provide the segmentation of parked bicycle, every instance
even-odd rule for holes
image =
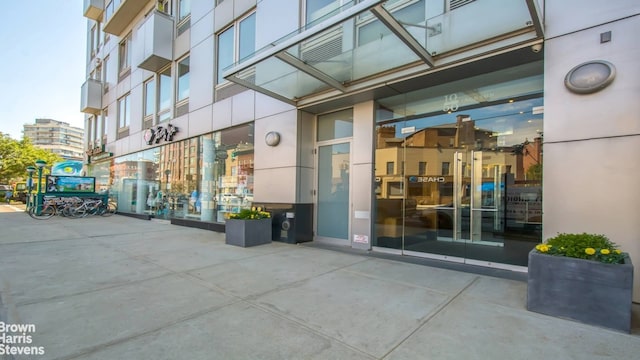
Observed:
[[[33,203],[27,210],[28,214],[33,218],[38,220],[49,219],[55,215],[59,215],[74,218],[85,217],[91,215],[109,216],[117,212],[117,206],[111,202],[105,202],[101,199],[91,198],[69,197],[50,197],[44,196],[42,204],[37,204]]]

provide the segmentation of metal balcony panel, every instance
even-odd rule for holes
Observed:
[[[225,78],[269,95],[276,94],[294,104],[322,94],[347,95],[359,89],[359,84],[366,82],[369,89],[378,78],[378,86],[383,86],[395,70],[404,73],[409,69],[420,72],[433,71],[471,60],[479,54],[486,57],[486,52],[501,51],[522,46],[523,42],[542,38],[542,17],[538,10],[536,0],[511,1],[487,0],[447,1],[443,4],[437,1],[423,0],[351,1],[340,8],[333,9],[304,27],[264,48],[224,72]]]
[[[94,79],[87,79],[87,81],[82,85],[81,90],[81,107],[80,111],[84,113],[96,114],[100,112],[102,108],[102,82]]]
[[[147,18],[141,27],[139,32],[142,45],[142,60],[137,67],[150,71],[157,72],[172,61],[173,57],[173,36],[174,22],[173,18],[159,11],[153,11]]]
[[[104,0],[83,0],[83,12],[84,16],[88,18],[99,22],[101,20],[104,9]]]
[[[104,32],[120,37],[126,28],[130,25],[133,20],[145,7],[150,2],[143,0],[113,0],[114,6],[113,13],[106,17],[103,29]]]

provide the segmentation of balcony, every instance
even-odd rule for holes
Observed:
[[[174,27],[173,18],[159,11],[153,11],[147,18],[140,29],[143,56],[142,61],[137,67],[150,71],[157,72],[172,61],[173,57],[173,29]]]
[[[96,21],[100,21],[104,10],[104,0],[84,0],[83,3],[84,16],[88,18]]]
[[[111,34],[120,37],[124,31],[133,20],[144,8],[148,3],[148,1],[140,0],[114,0],[106,7],[105,22],[103,32]]]
[[[89,79],[82,85],[81,92],[81,112],[86,113],[92,114],[96,114],[100,112],[102,108],[102,84],[100,81],[93,79]]]

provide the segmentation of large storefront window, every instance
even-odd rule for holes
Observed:
[[[97,178],[96,185],[109,190],[111,195],[118,202],[118,211],[127,213],[144,214],[163,219],[179,218],[210,222],[224,222],[231,213],[237,213],[243,208],[250,208],[253,200],[253,124],[248,124],[185,140],[173,142],[140,152],[119,157],[106,164],[95,164],[90,168]]]
[[[533,63],[433,87],[381,100],[377,116],[375,161],[376,213],[374,246],[400,250],[404,253],[429,254],[444,258],[526,266],[529,249],[541,241],[542,177],[543,71],[541,63]]]

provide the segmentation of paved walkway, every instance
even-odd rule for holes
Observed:
[[[104,218],[34,220],[20,212],[0,212],[0,319],[6,328],[13,324],[31,324],[20,347],[45,353],[33,356],[4,356],[10,359],[401,359],[637,359],[640,353],[640,330],[636,327],[631,335],[529,312],[525,308],[526,282],[381,258],[363,253],[328,250],[314,246],[278,243],[245,249],[224,245],[224,234],[119,216]]]

